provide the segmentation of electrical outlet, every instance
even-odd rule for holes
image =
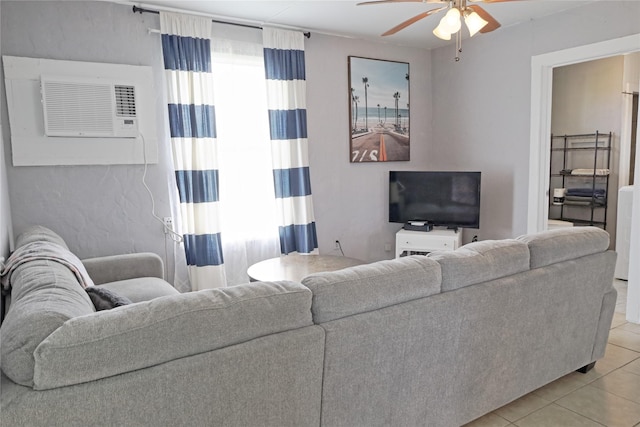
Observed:
[[[387,243],[384,246],[384,251],[387,252],[391,252],[391,244]]]
[[[163,220],[164,228],[164,232],[165,234],[169,234],[169,231],[173,231],[173,222],[172,217],[164,217]]]

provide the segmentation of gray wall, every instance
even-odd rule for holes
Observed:
[[[429,53],[425,51],[313,34],[306,44],[307,78],[307,96],[310,167],[320,253],[340,254],[334,250],[335,240],[339,240],[346,255],[368,261],[394,257],[395,234],[402,225],[388,223],[388,171],[405,169],[424,170],[433,147],[431,136],[432,98]],[[349,55],[405,62],[410,62],[411,161],[407,162],[349,163],[349,90],[347,59]],[[385,244],[390,245],[391,251],[384,251]]]
[[[6,100],[3,95],[2,108],[3,134],[15,234],[19,234],[27,225],[40,224],[52,228],[64,238],[72,251],[82,258],[87,257],[138,251],[152,251],[164,256],[165,242],[162,225],[153,219],[151,213],[151,201],[142,184],[143,165],[27,167],[11,167],[10,137]],[[154,82],[157,98],[155,102],[159,139],[165,134],[164,121],[162,65],[159,35],[147,33],[147,27],[157,27],[157,15],[134,15],[128,6],[99,2],[3,2],[1,53],[7,55],[78,61],[103,62],[152,66],[154,70]],[[156,211],[159,216],[170,216],[168,182],[169,156],[166,149],[160,149],[159,164],[148,166],[147,181],[155,197]]]
[[[638,33],[638,17],[640,13],[640,2],[622,1],[606,1],[568,10],[563,13],[505,28],[463,42],[462,60],[457,63],[453,61],[453,46],[448,46],[432,51],[433,96],[433,135],[434,155],[429,158],[430,167],[478,169],[483,172],[480,239],[512,237],[527,232],[531,83],[531,57],[537,55]]]
[[[6,172],[6,163],[3,152],[4,150],[4,139],[0,133],[0,142],[3,149],[0,152],[0,258],[7,258],[9,253],[12,242],[12,227],[11,208],[10,204],[8,182]],[[0,126],[0,132],[2,131],[3,126]]]

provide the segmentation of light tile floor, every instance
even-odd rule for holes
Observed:
[[[627,291],[627,281],[615,280],[614,285],[619,293],[605,357],[597,362],[594,368],[586,374],[571,373],[509,404],[466,425],[465,427],[504,427],[508,426],[529,427],[640,427],[640,325],[627,322],[625,318]]]

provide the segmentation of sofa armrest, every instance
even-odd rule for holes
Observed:
[[[156,253],[134,253],[130,254],[125,254],[85,259],[82,261],[89,275],[95,284],[98,285],[105,283],[142,277],[156,277],[164,280],[164,268],[162,259]]]

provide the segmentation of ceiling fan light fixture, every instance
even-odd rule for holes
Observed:
[[[443,30],[448,32],[451,34],[455,33],[460,30],[461,26],[460,12],[458,8],[454,7],[448,10],[446,14],[442,19],[439,26],[444,25]]]
[[[472,37],[485,26],[488,24],[488,21],[484,20],[479,14],[473,11],[466,10],[464,14],[465,23],[470,33],[471,38]]]
[[[442,22],[433,30],[433,34],[437,37],[443,40],[450,40],[451,38],[451,33],[444,29],[443,28]]]

